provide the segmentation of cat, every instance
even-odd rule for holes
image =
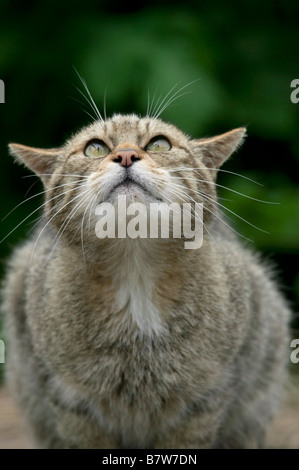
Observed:
[[[3,289],[3,305],[8,343],[7,381],[28,422],[37,446],[41,448],[148,448],[159,449],[222,448],[258,448],[265,445],[265,432],[278,407],[287,372],[290,311],[273,278],[272,269],[240,242],[229,226],[218,206],[216,191],[217,170],[241,144],[245,136],[246,128],[238,128],[213,138],[192,139],[174,126],[158,118],[116,114],[108,119],[99,119],[75,134],[62,147],[45,150],[12,143],[9,147],[11,154],[40,176],[45,188],[44,215],[33,235],[14,252],[10,260]],[[125,196],[132,202],[142,203],[147,207],[157,201],[169,203],[195,202],[203,203],[203,243],[199,249],[184,249],[184,238],[97,238],[95,207],[104,201],[116,206],[119,196]]]

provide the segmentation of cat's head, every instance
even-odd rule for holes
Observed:
[[[245,128],[239,128],[216,137],[195,140],[190,138],[173,125],[166,123],[161,120],[148,117],[141,118],[135,115],[116,115],[105,121],[99,120],[84,128],[66,142],[63,147],[46,150],[29,147],[18,144],[10,144],[10,153],[41,177],[46,190],[45,195],[46,200],[45,211],[50,223],[60,229],[67,219],[72,227],[81,224],[82,218],[90,221],[96,205],[103,202],[115,203],[118,195],[126,195],[130,202],[140,202],[147,204],[152,202],[179,203],[195,201],[204,204],[204,223],[209,224],[215,209],[216,194],[214,182],[216,178],[217,170],[240,144],[245,136]]]

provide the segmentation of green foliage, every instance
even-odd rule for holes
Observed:
[[[232,201],[219,201],[232,211],[268,233],[264,233],[235,217],[234,228],[244,236],[252,240],[251,244],[279,262],[282,282],[293,288],[287,294],[298,310],[299,303],[299,284],[297,268],[299,256],[298,179],[299,144],[297,134],[299,122],[299,106],[290,101],[290,82],[298,76],[297,2],[219,2],[149,2],[118,11],[108,2],[89,1],[69,4],[57,0],[38,2],[2,1],[0,27],[0,78],[6,82],[6,103],[0,105],[1,152],[0,209],[1,218],[23,200],[35,178],[23,178],[29,171],[16,166],[6,152],[8,141],[15,141],[34,146],[49,147],[60,145],[69,134],[91,120],[80,108],[89,109],[76,87],[82,88],[72,66],[84,77],[99,108],[103,112],[105,92],[108,116],[115,112],[146,113],[148,96],[156,104],[176,85],[172,93],[191,82],[196,81],[180,91],[181,96],[165,110],[162,117],[172,122],[194,137],[213,135],[241,125],[248,125],[248,139],[243,147],[223,168],[256,179],[262,186],[225,172],[219,175],[219,183],[250,197],[280,203],[275,205],[258,202],[219,187],[221,196]],[[38,196],[23,204],[1,223],[1,236],[6,235],[43,202]],[[0,244],[0,257],[3,262],[11,249],[29,230],[28,222],[39,216],[37,211]],[[26,197],[41,191],[40,183],[36,183]]]

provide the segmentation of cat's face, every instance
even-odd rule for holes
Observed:
[[[208,224],[215,210],[214,206],[216,198],[214,182],[218,167],[225,161],[241,142],[245,132],[243,127],[217,137],[208,139],[192,140],[173,125],[148,117],[140,118],[135,115],[114,115],[110,120],[98,121],[83,129],[70,139],[63,147],[49,150],[35,149],[12,143],[9,150],[40,176],[45,186],[46,214],[52,225],[60,229],[67,224],[73,231],[77,224],[79,229],[85,218],[91,223],[96,204],[107,202],[115,203],[119,195],[125,195],[129,202],[140,202],[146,205],[152,202],[176,203],[195,202],[204,203],[204,223]]]
[[[68,142],[64,148],[59,167],[57,167],[56,172],[78,174],[89,177],[84,185],[93,188],[93,193],[97,195],[98,202],[114,201],[118,195],[126,195],[129,200],[141,202],[158,201],[168,202],[172,200],[180,201],[174,192],[170,192],[172,176],[170,170],[181,166],[188,167],[197,165],[192,154],[192,147],[188,138],[173,125],[147,118],[139,118],[135,115],[125,116],[117,115],[106,121],[98,121],[80,132]]]

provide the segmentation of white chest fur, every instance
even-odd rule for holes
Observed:
[[[154,263],[150,263],[144,251],[140,247],[122,258],[116,278],[116,295],[115,300],[117,309],[124,311],[126,315],[130,315],[132,319],[138,326],[142,334],[149,335],[161,334],[163,327],[160,309],[153,299],[156,286],[157,273],[155,270]]]

